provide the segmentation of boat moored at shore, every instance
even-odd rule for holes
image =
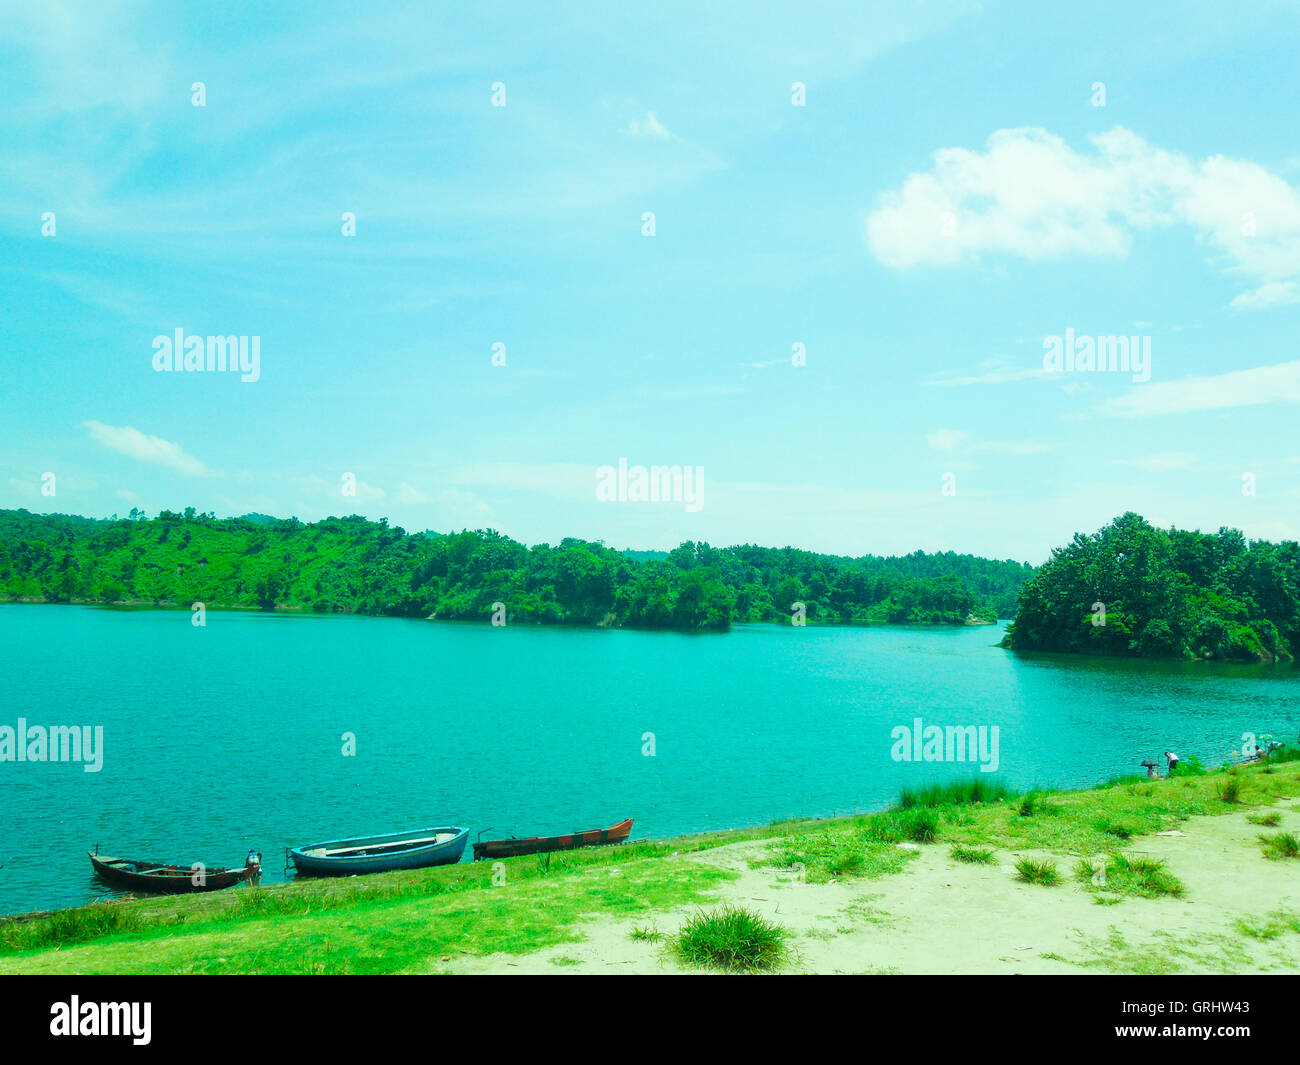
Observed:
[[[386,834],[337,840],[311,844],[289,850],[289,858],[298,873],[317,876],[350,875],[422,868],[459,862],[468,838],[468,828],[456,826],[441,826]]]
[[[473,846],[474,860],[491,859],[572,849],[588,846],[598,846],[625,842],[629,838],[634,819],[630,818],[604,829],[596,829],[559,836],[514,838],[476,842]]]
[[[154,861],[125,859],[90,852],[88,856],[97,874],[104,880],[132,891],[169,894],[205,892],[228,888],[254,877],[260,870],[260,865],[250,859],[246,867],[233,869],[218,866],[208,867],[199,862],[189,866],[163,863]]]

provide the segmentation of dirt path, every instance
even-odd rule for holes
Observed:
[[[1141,837],[1127,851],[1162,859],[1187,888],[1184,898],[1131,898],[1105,905],[1071,877],[1078,855],[999,851],[997,865],[970,865],[953,861],[945,845],[928,846],[901,873],[873,880],[848,880],[817,885],[797,882],[778,869],[749,867],[751,860],[767,855],[766,842],[747,842],[668,860],[713,863],[741,874],[717,893],[718,901],[748,906],[791,931],[794,951],[786,972],[836,973],[1300,972],[1300,933],[1268,920],[1279,912],[1300,919],[1300,860],[1265,860],[1256,839],[1262,829],[1247,822],[1244,812],[1181,821],[1181,835]],[[582,923],[583,940],[524,955],[498,954],[452,962],[451,971],[509,973],[681,973],[661,943],[632,938],[634,926],[672,934],[691,911],[683,908],[632,921],[598,918]],[[1016,881],[1014,861],[1022,855],[1055,858],[1066,881],[1051,888]],[[1300,801],[1278,801],[1282,830],[1300,833]]]

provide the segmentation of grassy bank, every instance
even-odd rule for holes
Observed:
[[[131,899],[66,910],[39,919],[0,921],[0,973],[369,973],[449,971],[465,960],[500,954],[519,956],[583,939],[585,920],[635,921],[648,928],[668,911],[707,908],[748,869],[824,892],[837,885],[903,876],[920,854],[941,851],[966,868],[1005,870],[1009,881],[1033,885],[1023,890],[1074,894],[1104,905],[1144,906],[1154,899],[1179,900],[1186,886],[1159,861],[1133,853],[1137,842],[1196,818],[1233,814],[1249,817],[1253,858],[1296,865],[1296,809],[1278,801],[1300,795],[1300,761],[1184,775],[1171,780],[1125,779],[1085,791],[1014,794],[981,782],[906,794],[892,811],[835,820],[786,822],[749,830],[512,860],[341,880],[309,881],[189,897]],[[1242,916],[1272,927],[1278,921],[1262,912]]]

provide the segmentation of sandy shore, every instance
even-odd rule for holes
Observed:
[[[879,878],[804,884],[779,869],[750,867],[752,861],[767,855],[767,841],[744,842],[666,860],[717,864],[740,873],[717,892],[716,899],[754,909],[791,932],[792,958],[782,971],[812,973],[896,973],[989,974],[1186,972],[1300,973],[1300,933],[1252,934],[1242,926],[1265,929],[1272,914],[1300,915],[1300,865],[1265,859],[1256,840],[1261,830],[1242,812],[1180,821],[1176,833],[1137,838],[1126,853],[1162,859],[1187,888],[1184,898],[1126,898],[1106,905],[1069,875],[1079,855],[999,850],[997,865],[970,865],[953,860],[944,844],[925,846],[903,872]],[[474,973],[674,973],[683,971],[660,942],[632,938],[633,929],[651,927],[671,935],[694,908],[682,908],[631,921],[598,916],[579,925],[580,940],[527,954],[438,959],[430,971]],[[1050,888],[1016,880],[1014,862],[1021,856],[1055,858],[1067,879]],[[1278,799],[1282,831],[1300,832],[1300,801]]]

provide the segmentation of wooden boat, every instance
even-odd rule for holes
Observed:
[[[152,893],[190,893],[226,889],[247,880],[256,870],[255,866],[233,869],[216,866],[197,869],[192,866],[168,864],[154,861],[122,859],[90,852],[88,856],[97,874],[105,880],[133,891]]]
[[[468,827],[444,826],[388,834],[331,841],[312,844],[290,850],[289,854],[297,873],[312,875],[353,875],[405,869],[414,869],[459,862],[468,837]]]
[[[473,846],[474,860],[491,859],[626,842],[629,838],[634,820],[630,818],[608,828],[591,830],[560,836],[514,838],[476,842]]]

